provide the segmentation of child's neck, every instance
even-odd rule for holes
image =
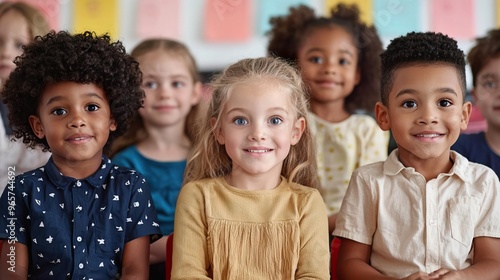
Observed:
[[[496,129],[490,126],[487,129],[485,132],[485,137],[488,144],[491,149],[495,154],[500,155],[500,130],[498,129]]]
[[[229,174],[225,176],[226,182],[230,185],[239,189],[250,190],[271,190],[276,188],[281,182],[281,176],[273,177],[275,176],[269,176],[269,174],[255,175],[243,174],[243,172],[234,171]]]
[[[147,138],[137,144],[137,148],[142,155],[150,159],[158,161],[180,161],[186,159],[191,148],[191,143],[184,131],[169,129],[160,130],[154,129],[149,129]]]
[[[311,101],[310,108],[311,111],[320,118],[331,123],[338,123],[343,121],[347,119],[351,114],[345,110],[343,100],[342,102],[320,103],[322,102]]]
[[[451,154],[449,149],[446,153],[445,151],[441,156],[434,158],[426,159],[422,159],[417,157],[410,153],[401,150],[399,153],[399,159],[404,166],[409,167],[414,167],[415,171],[422,175],[425,179],[427,181],[437,178],[439,174],[448,173],[452,168],[454,163],[451,158]]]
[[[95,173],[100,167],[102,162],[102,154],[96,156],[91,159],[83,161],[72,161],[64,158],[60,158],[55,156],[52,157],[55,165],[61,173],[65,176],[77,179],[83,179],[88,177]]]

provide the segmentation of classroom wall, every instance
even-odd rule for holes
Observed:
[[[178,39],[184,42],[190,48],[198,62],[200,70],[205,72],[216,71],[242,58],[263,56],[266,54],[267,38],[257,32],[257,14],[258,10],[255,6],[261,1],[276,1],[274,0],[249,0],[253,6],[252,15],[254,29],[250,38],[246,42],[232,43],[212,43],[204,40],[202,32],[204,24],[203,11],[208,0],[182,0],[179,7],[180,29],[180,35]],[[379,26],[388,26],[400,24],[390,16],[416,4],[420,6],[419,27],[421,31],[428,31],[431,27],[431,16],[428,11],[432,1],[439,0],[386,0],[387,9],[383,9],[376,14],[372,14],[373,21],[377,22]],[[123,41],[128,50],[134,47],[140,40],[136,35],[137,13],[138,5],[140,0],[119,0],[119,39]],[[474,5],[473,17],[475,36],[483,36],[486,31],[497,26],[497,0],[475,0]],[[74,0],[58,0],[60,7],[60,28],[72,31],[72,19]],[[325,0],[304,0],[319,13],[325,13]],[[467,53],[473,43],[473,39],[457,39],[461,48]],[[386,36],[381,38],[386,46],[393,37]],[[215,0],[219,1],[232,1],[233,3],[247,0]],[[460,3],[454,1],[450,3]]]

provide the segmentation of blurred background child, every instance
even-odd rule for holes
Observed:
[[[317,17],[312,9],[303,5],[291,8],[288,15],[272,18],[268,54],[281,57],[298,66],[303,78],[309,89],[310,101],[310,112],[309,116],[312,133],[315,139],[316,157],[321,190],[329,216],[329,231],[333,231],[337,212],[339,211],[352,172],[359,166],[386,159],[388,146],[389,134],[381,130],[372,116],[368,115],[373,113],[375,102],[379,99],[380,69],[380,60],[379,55],[382,51],[382,43],[374,27],[368,26],[361,21],[359,9],[354,5],[339,4],[332,9],[329,17]]]
[[[7,2],[0,2],[0,89],[3,87],[12,70],[16,67],[13,60],[18,56],[22,54],[23,46],[31,42],[35,36],[44,35],[49,31],[49,27],[48,23],[44,17],[38,10],[31,6],[22,2]],[[48,152],[44,153],[39,148],[33,149],[26,148],[24,144],[20,142],[11,142],[10,137],[12,133],[9,124],[7,107],[0,101],[0,190],[0,195],[7,183],[7,171],[9,167],[15,168],[15,173],[19,174],[37,167],[44,165],[50,156]]]
[[[202,86],[195,61],[186,46],[179,42],[166,39],[150,39],[142,42],[134,48],[131,54],[138,62],[143,75],[142,87],[145,92],[144,106],[140,109],[132,125],[126,134],[115,142],[114,146],[115,154],[112,159],[115,164],[135,169],[145,177],[149,184],[158,216],[161,231],[164,237],[151,245],[151,263],[156,265],[151,265],[150,279],[165,279],[164,273],[165,249],[167,235],[173,232],[175,208],[179,192],[182,185],[187,156],[192,146],[194,139],[195,122],[202,90]]]
[[[486,36],[477,38],[476,43],[469,52],[467,58],[472,72],[473,80],[473,88],[471,92],[475,104],[479,109],[487,124],[485,131],[469,134],[461,134],[456,143],[451,148],[460,153],[471,161],[483,164],[493,169],[498,176],[500,176],[500,29],[493,29],[488,32]]]

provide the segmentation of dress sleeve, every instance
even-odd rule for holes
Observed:
[[[359,165],[360,166],[375,162],[386,160],[388,155],[388,149],[389,139],[390,135],[388,131],[383,131],[373,119],[370,116],[367,120],[367,124],[366,131],[363,133],[365,137],[364,143],[362,143],[361,153]]]
[[[319,192],[315,190],[307,198],[304,203],[302,211],[302,216],[299,222],[300,232],[300,253],[298,265],[296,273],[296,279],[330,279],[330,275],[329,270],[330,266],[329,261],[330,258],[329,247],[328,220],[325,205]]]
[[[207,225],[205,201],[204,195],[197,184],[192,182],[187,184],[182,187],[178,198],[174,221],[174,235],[172,265],[172,279],[211,279],[208,272],[210,264],[209,264],[207,240]]]
[[[161,235],[156,212],[151,196],[148,184],[142,175],[134,172],[134,180],[130,180],[134,185],[131,190],[131,195],[128,208],[127,219],[127,229],[126,242],[149,234],[152,242],[156,241]]]

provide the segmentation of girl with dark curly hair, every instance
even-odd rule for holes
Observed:
[[[380,60],[379,55],[382,51],[382,43],[374,27],[368,26],[361,21],[358,6],[339,4],[331,10],[329,17],[316,16],[313,9],[303,5],[290,8],[289,15],[272,18],[268,54],[281,57],[298,66],[303,78],[309,89],[310,101],[310,111],[309,118],[316,145],[316,156],[321,190],[329,215],[329,231],[333,231],[337,212],[339,211],[352,171],[359,166],[386,159],[389,135],[380,129],[372,117],[366,114],[356,114],[360,112],[371,114],[379,95],[380,71]]]
[[[132,279],[147,279],[149,268],[149,244],[160,236],[160,232],[148,185],[143,176],[135,171],[114,165],[104,154],[113,139],[125,131],[133,115],[142,105],[144,93],[140,87],[142,76],[137,62],[127,54],[121,42],[112,42],[107,35],[98,36],[90,32],[74,35],[62,31],[57,33],[52,31],[25,47],[24,52],[16,61],[16,67],[11,74],[2,92],[3,101],[7,104],[14,135],[30,147],[40,146],[43,150],[49,150],[53,153],[46,166],[11,178],[0,201],[0,238],[10,246],[3,246],[0,258],[0,279],[7,279],[68,279]],[[15,269],[7,262],[15,255]]]

